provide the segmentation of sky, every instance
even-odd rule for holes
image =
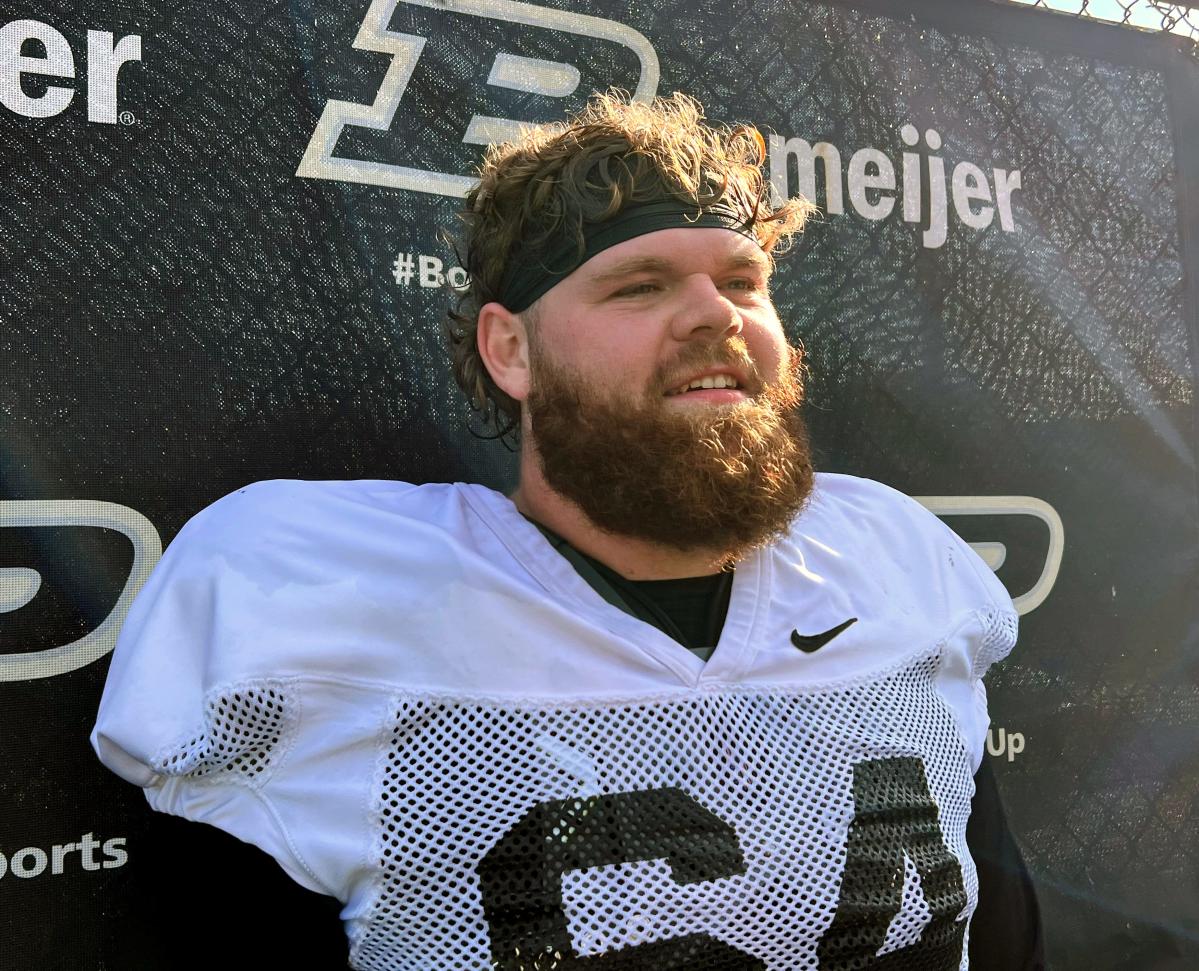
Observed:
[[[1131,9],[1131,16],[1128,21],[1137,26],[1160,29],[1162,22],[1162,13],[1147,0],[1089,0],[1088,13],[1093,16],[1119,22],[1123,20],[1125,7]],[[1186,23],[1180,23],[1175,26],[1174,31],[1186,35],[1199,32],[1199,7],[1190,11],[1188,17],[1191,27]],[[1050,8],[1074,13],[1078,12],[1083,0],[1045,0],[1044,5]],[[1036,0],[1015,0],[1015,2],[1032,3]]]

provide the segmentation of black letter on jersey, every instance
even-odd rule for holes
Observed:
[[[965,922],[956,919],[967,903],[960,864],[945,845],[938,818],[938,809],[930,793],[921,759],[898,757],[865,761],[854,765],[853,789],[856,812],[849,828],[845,867],[836,914],[818,949],[820,971],[900,971],[917,968],[923,971],[957,971],[961,961]],[[902,905],[905,850],[917,870],[932,918],[917,943],[879,957],[875,956],[884,943],[889,926]]]
[[[489,925],[493,966],[498,971],[528,971],[551,967],[559,971],[633,971],[650,968],[660,971],[701,967],[715,971],[761,971],[764,963],[702,933],[626,948],[603,955],[578,957],[573,949],[562,901],[562,874],[575,869],[665,858],[675,882],[685,884],[744,874],[745,864],[734,829],[675,787],[542,803],[532,808],[478,863],[483,906]]]

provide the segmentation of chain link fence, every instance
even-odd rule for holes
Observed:
[[[1155,0],[991,0],[998,3],[1025,5],[1075,16],[1107,21],[1142,30],[1174,32],[1197,42],[1191,52],[1199,58],[1199,5],[1166,3]]]

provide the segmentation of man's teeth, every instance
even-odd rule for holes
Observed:
[[[674,389],[670,394],[680,394],[690,390],[711,389],[734,389],[738,387],[736,380],[730,376],[719,374],[695,379],[689,383]]]

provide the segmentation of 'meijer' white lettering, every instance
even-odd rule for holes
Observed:
[[[1000,229],[1014,232],[1013,193],[1022,187],[1019,169],[992,168],[991,179],[981,167],[970,161],[958,161],[947,180],[943,156],[937,154],[943,143],[938,132],[929,128],[923,135],[928,152],[903,151],[899,184],[892,159],[875,147],[857,149],[843,168],[841,150],[826,141],[811,143],[800,137],[769,136],[770,182],[776,203],[798,192],[830,214],[843,214],[845,195],[858,215],[876,221],[890,217],[899,199],[903,221],[922,225],[921,245],[931,249],[942,247],[948,236],[950,202],[960,224],[976,230],[988,229],[998,212]],[[915,125],[905,124],[899,131],[905,145],[915,149],[922,139]],[[822,163],[823,194],[817,188],[817,159]],[[797,176],[797,189],[792,190],[792,166]],[[927,198],[923,187],[927,178]]]
[[[75,88],[47,82],[43,92],[32,95],[26,92],[21,79],[26,75],[73,80],[76,75],[75,58],[67,38],[52,26],[35,20],[19,19],[0,26],[0,105],[15,113],[32,118],[54,117],[66,109],[74,97]],[[141,36],[130,34],[117,40],[112,32],[88,29],[86,46],[87,80],[87,117],[89,121],[112,124],[118,121],[117,98],[118,73],[127,62],[142,60]],[[36,42],[45,52],[43,57],[29,52],[28,42]]]

